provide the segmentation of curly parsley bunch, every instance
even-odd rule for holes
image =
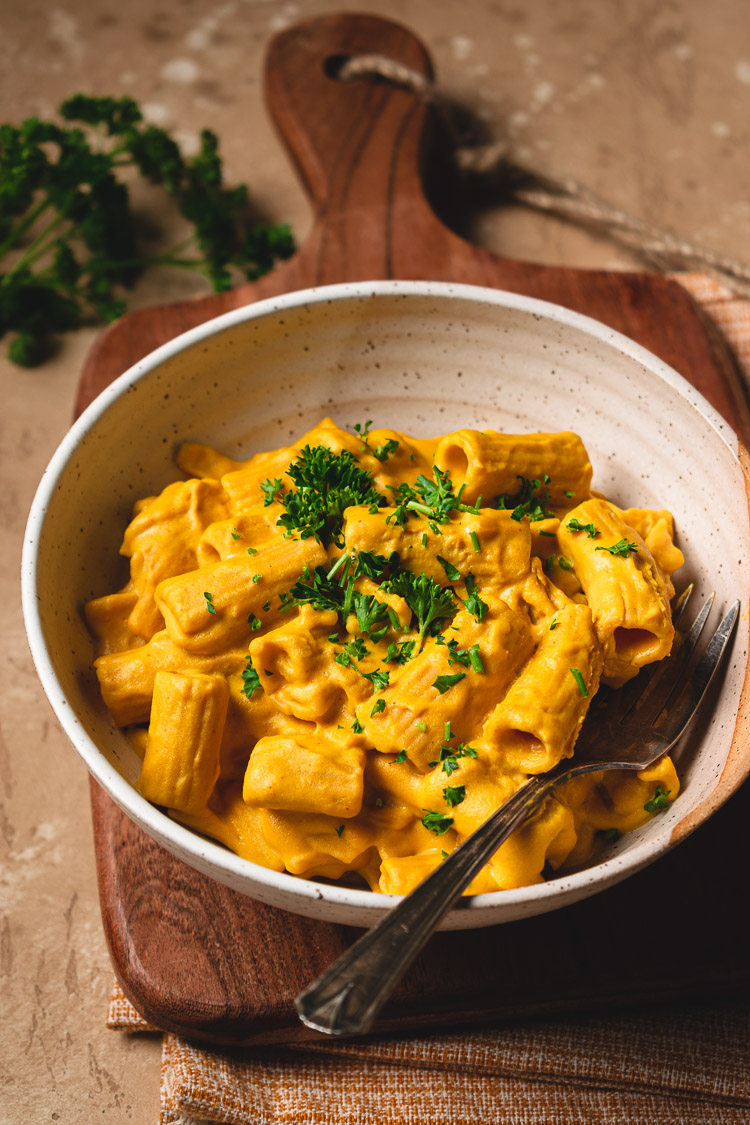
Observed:
[[[0,274],[0,337],[14,332],[9,357],[21,365],[35,366],[49,354],[54,334],[76,328],[89,318],[110,322],[126,311],[121,289],[131,287],[146,268],[157,264],[184,267],[205,276],[216,292],[231,287],[237,277],[256,278],[293,252],[294,245],[289,226],[253,222],[246,187],[225,188],[216,135],[206,129],[202,131],[200,151],[192,158],[183,157],[175,140],[164,130],[144,123],[139,107],[131,98],[89,97],[78,93],[60,105],[60,117],[76,124],[69,127],[31,117],[19,126],[0,125],[0,264],[9,263]],[[194,231],[179,247],[154,255],[145,255],[138,244],[127,188],[119,177],[126,168],[135,168],[145,179],[164,187]]]

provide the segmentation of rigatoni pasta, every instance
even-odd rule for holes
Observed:
[[[90,601],[85,612],[99,650],[95,665],[105,703],[143,757],[140,791],[182,823],[256,863],[303,877],[362,881],[374,891],[406,894],[529,778],[570,757],[600,682],[616,688],[671,650],[672,573],[683,563],[666,510],[621,507],[591,491],[592,466],[582,440],[573,433],[514,435],[464,429],[429,441],[365,424],[348,431],[326,418],[295,444],[241,461],[194,442],[181,447],[176,462],[188,478],[137,504],[121,549],[132,561],[128,586]],[[636,776],[589,774],[557,790],[541,811],[503,844],[467,890],[476,893],[526,885],[563,866],[589,862],[604,840],[641,824],[676,796],[680,784],[668,758]]]

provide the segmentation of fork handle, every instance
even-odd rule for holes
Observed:
[[[300,993],[295,1002],[300,1019],[310,1028],[334,1036],[351,1036],[367,1032],[398,981],[423,947],[443,916],[455,903],[477,873],[511,833],[535,811],[555,786],[571,772],[567,769],[531,778],[412,892],[408,895],[377,924],[359,939],[320,977]]]

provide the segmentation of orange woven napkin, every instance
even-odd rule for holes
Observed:
[[[460,1125],[747,1125],[750,1120],[750,1006],[723,1002],[719,1005],[676,1005],[615,1015],[580,1016],[435,1034],[425,1038],[389,1036],[334,1043],[326,1040],[291,1046],[258,1047],[220,1051],[194,1046],[169,1033],[163,1036],[160,1125],[413,1125],[431,1122]],[[737,298],[725,287],[702,274],[679,274],[678,279],[689,290],[724,335],[750,385],[750,302]],[[114,985],[107,1025],[119,1031],[156,1033]]]
[[[698,1125],[746,1125],[750,1118],[750,1012],[746,1005],[691,1006],[602,1017],[579,1017],[432,1035],[426,1038],[388,1037],[218,1052],[192,1045],[169,1033],[163,1039],[160,1125],[200,1125],[205,1122],[239,1125],[419,1125],[427,1121],[463,1125],[549,1125]],[[152,1031],[115,986],[107,1025],[121,1030]]]

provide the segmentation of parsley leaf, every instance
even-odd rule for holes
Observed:
[[[466,610],[474,616],[479,623],[483,621],[490,607],[479,596],[476,589],[476,581],[473,574],[469,573],[466,577],[465,582],[467,592],[469,596],[463,604]]]
[[[389,679],[390,673],[386,670],[378,669],[370,673],[360,673],[363,677],[371,682],[376,691],[381,691],[389,686]]]
[[[383,662],[395,662],[402,665],[406,663],[413,658],[416,641],[412,640],[408,640],[401,643],[400,645],[395,642],[391,642],[388,647],[386,655]]]
[[[638,553],[638,547],[636,543],[623,538],[616,543],[610,546],[597,546],[594,550],[601,551],[606,551],[612,555],[626,558],[630,556],[630,553]]]
[[[594,523],[582,524],[576,517],[572,517],[568,522],[566,526],[569,530],[586,532],[588,538],[595,538],[600,534],[593,524]]]
[[[457,582],[461,580],[461,572],[452,564],[438,553],[437,560],[441,565],[446,574],[447,577],[450,582]]]
[[[385,462],[399,447],[399,442],[394,439],[387,439],[384,443],[376,447],[373,452],[375,457],[381,462]]]
[[[251,656],[246,656],[246,666],[242,673],[243,686],[240,693],[250,699],[256,689],[260,688],[260,679],[258,674],[252,665]]]
[[[452,590],[442,587],[430,577],[423,573],[417,576],[407,570],[401,570],[383,583],[382,590],[394,593],[403,598],[416,618],[420,641],[436,622],[453,617],[458,607]]]
[[[444,834],[453,825],[453,818],[439,812],[427,809],[422,809],[425,814],[421,821],[422,825],[437,836]]]
[[[459,785],[457,786],[446,786],[443,790],[443,795],[446,802],[451,808],[463,802],[465,798],[465,785]]]
[[[661,785],[657,785],[656,789],[652,798],[644,804],[644,810],[653,813],[666,810],[669,804],[668,797],[672,790],[664,790]]]
[[[440,694],[444,694],[453,686],[465,678],[466,674],[462,672],[451,675],[443,675],[437,677],[431,686],[436,687]]]
[[[518,475],[517,479],[521,482],[518,492],[512,495],[504,494],[497,498],[498,507],[505,510],[512,509],[511,518],[516,521],[520,521],[525,516],[533,522],[552,517],[553,513],[549,510],[548,506],[550,495],[549,490],[546,486],[550,478],[545,474],[541,480]]]

